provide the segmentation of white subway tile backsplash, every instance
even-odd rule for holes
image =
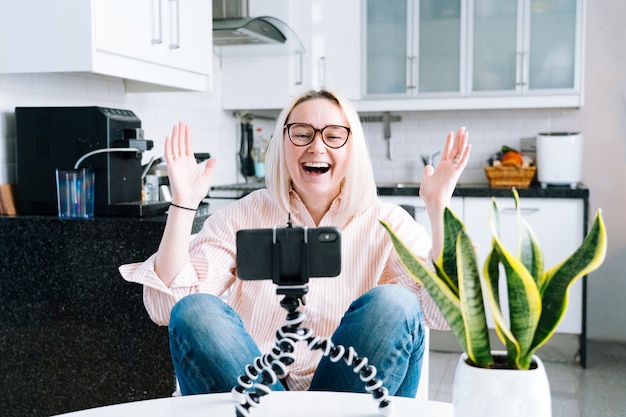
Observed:
[[[474,111],[447,111],[402,113],[402,122],[392,124],[392,140],[395,145],[394,161],[387,161],[386,150],[382,143],[382,125],[373,123],[368,130],[373,161],[377,180],[395,182],[421,180],[423,168],[420,155],[429,155],[443,148],[448,131],[456,131],[457,127],[465,126],[469,133],[469,140],[472,145],[472,154],[470,162],[460,180],[466,183],[487,182],[483,169],[487,159],[504,145],[520,148],[522,137],[534,137],[538,132],[562,126],[566,130],[571,130],[576,123],[575,111],[547,110],[496,110]]]

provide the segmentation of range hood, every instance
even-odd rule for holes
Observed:
[[[213,45],[218,46],[247,45],[268,44],[284,44],[287,40],[286,31],[290,31],[287,25],[280,20],[272,17],[266,16],[252,18],[248,16],[248,0],[213,0]]]

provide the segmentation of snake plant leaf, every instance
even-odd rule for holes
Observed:
[[[447,206],[444,211],[444,247],[439,256],[435,265],[437,275],[444,279],[448,286],[458,297],[457,254],[455,249],[458,235],[461,231],[465,230],[463,223]]]
[[[543,284],[544,260],[543,253],[536,237],[531,227],[522,216],[519,201],[519,195],[516,189],[513,189],[518,226],[518,256],[522,263],[531,274],[539,288]]]
[[[458,268],[459,296],[461,309],[465,330],[468,359],[479,367],[489,367],[493,362],[489,342],[489,337],[486,316],[483,301],[481,283],[475,251],[470,238],[465,231],[461,230],[458,235],[456,248]]]
[[[467,351],[465,328],[461,314],[460,301],[458,297],[441,278],[428,268],[424,264],[420,259],[416,257],[413,253],[391,228],[387,222],[381,220],[380,222],[387,231],[390,237],[395,250],[399,258],[403,265],[412,277],[419,283],[424,286],[450,326],[452,331],[459,342],[463,351]]]
[[[495,198],[492,198],[488,216],[490,228],[492,232],[492,249],[485,262],[484,268],[487,302],[494,320],[496,333],[506,348],[507,352],[507,360],[510,366],[514,368],[517,360],[521,354],[521,348],[519,343],[509,328],[502,312],[499,295],[500,289],[500,258],[495,247],[495,238],[500,238],[499,221],[499,209]]]
[[[531,358],[526,354],[530,349],[537,326],[541,315],[542,307],[541,295],[534,279],[518,258],[506,249],[496,237],[494,237],[494,248],[497,252],[505,271],[508,294],[510,329],[520,346],[520,355],[515,360],[516,367],[520,369],[528,369]]]
[[[509,250],[505,248],[500,239],[498,216],[499,210],[496,202],[493,198],[489,216],[490,225],[492,232],[492,247],[498,258],[498,263],[504,267],[506,279],[508,297],[510,330],[512,337],[505,331],[506,327],[501,323],[496,322],[499,337],[504,341],[507,348],[509,365],[521,369],[528,369],[530,362],[527,353],[530,349],[537,326],[541,315],[542,307],[541,295],[534,276],[528,270],[520,257],[514,256]],[[524,252],[528,254],[537,250],[541,252],[528,225],[522,224],[519,228],[518,253]],[[517,190],[512,190],[516,201],[516,212],[519,220],[520,212]],[[524,243],[532,248],[522,249],[524,245],[522,235],[530,236]],[[529,264],[534,271],[536,261],[532,260]],[[492,286],[497,289],[492,276],[489,280]]]
[[[484,267],[484,274],[485,278],[484,282],[485,286],[483,293],[485,294],[495,326],[496,333],[506,348],[507,354],[507,358],[513,358],[508,365],[515,367],[515,358],[519,357],[521,353],[521,349],[519,343],[508,327],[501,309],[498,284],[500,277],[500,271],[499,267],[500,263],[498,252],[494,249],[492,244],[492,249],[486,259]]]
[[[532,345],[531,353],[543,345],[553,335],[567,308],[569,288],[573,282],[597,269],[602,263],[606,255],[607,242],[606,229],[601,213],[598,209],[591,229],[579,248],[568,258],[545,273],[544,285],[541,289],[544,307]]]

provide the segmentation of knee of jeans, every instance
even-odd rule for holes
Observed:
[[[176,303],[172,309],[170,317],[169,328],[172,329],[179,325],[183,325],[187,327],[192,327],[204,318],[216,317],[223,313],[222,301],[217,297],[210,294],[202,293],[196,293],[185,296]]]
[[[366,301],[371,301],[375,300],[375,303],[384,307],[387,314],[398,314],[398,319],[405,318],[410,320],[417,317],[420,323],[422,320],[422,313],[419,299],[416,294],[407,288],[401,285],[388,284],[375,287],[366,294]]]

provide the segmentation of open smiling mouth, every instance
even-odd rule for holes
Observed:
[[[319,174],[323,174],[329,171],[331,167],[331,165],[327,163],[323,163],[319,162],[321,163],[304,163],[303,166],[306,172],[310,173]]]

